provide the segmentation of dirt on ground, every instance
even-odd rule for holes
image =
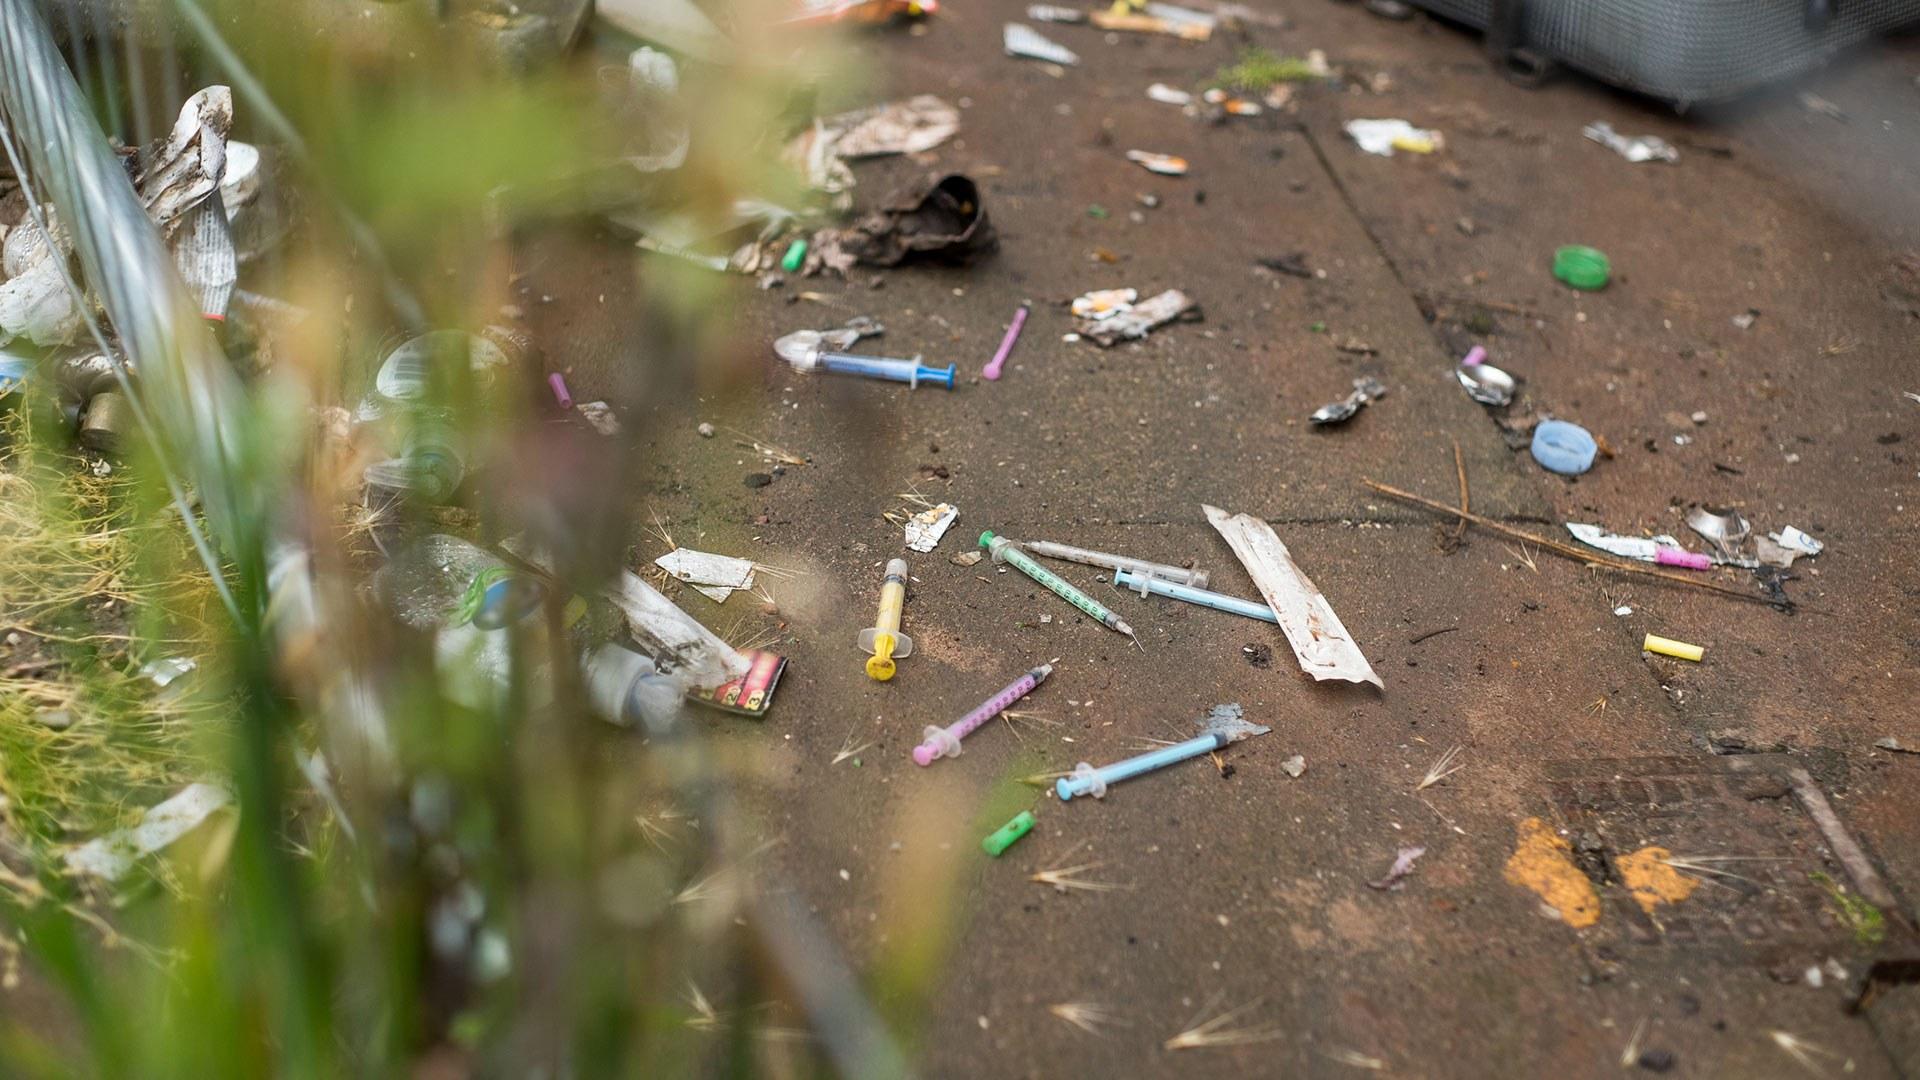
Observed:
[[[860,206],[930,172],[972,174],[1002,237],[999,253],[969,268],[921,267],[724,288],[737,331],[723,377],[639,396],[625,375],[631,250],[609,236],[588,259],[534,268],[525,284],[549,339],[579,343],[563,363],[578,400],[608,397],[637,409],[655,471],[616,479],[688,545],[800,571],[775,586],[792,663],[765,722],[716,721],[719,740],[766,751],[772,763],[747,795],[774,846],[762,857],[866,972],[884,1007],[918,1009],[929,1076],[1604,1075],[1625,1067],[1684,1076],[1905,1075],[1920,1070],[1920,1011],[1897,990],[1859,1016],[1845,1008],[1868,962],[1899,942],[1861,924],[1862,865],[1910,918],[1920,879],[1920,757],[1875,747],[1885,737],[1918,747],[1920,405],[1914,360],[1920,284],[1902,258],[1920,239],[1911,40],[1856,53],[1805,85],[1847,110],[1846,122],[1803,108],[1794,86],[1689,115],[1570,76],[1533,91],[1506,83],[1463,29],[1322,2],[1268,5],[1290,23],[1246,35],[1283,55],[1322,49],[1346,77],[1297,89],[1291,108],[1206,124],[1145,96],[1148,84],[1198,85],[1243,45],[1042,26],[1083,60],[1063,70],[1003,55],[1000,28],[1022,5],[996,0],[864,40],[875,84],[846,92],[854,103],[936,93],[962,107],[960,136],[925,155],[858,166]],[[1062,571],[1133,623],[1140,647],[993,563],[955,564],[983,529],[1209,568],[1220,592],[1257,595],[1201,504],[1267,519],[1364,649],[1385,688],[1308,681],[1274,627],[1115,589],[1084,567]],[[1760,533],[1798,526],[1828,546],[1791,570],[1792,612],[1588,566],[1476,528],[1455,544],[1436,515],[1369,491],[1369,478],[1452,503],[1458,445],[1476,514],[1561,540],[1565,520],[1681,537],[1689,504],[1737,507]],[[890,683],[868,680],[855,647],[902,536],[883,516],[909,492],[960,507],[959,523],[934,553],[913,555],[904,626],[918,647]],[[795,373],[772,358],[772,338],[863,314],[887,324],[869,350],[960,365],[953,392]],[[1227,751],[1064,804],[1019,780],[1184,737],[1221,702],[1274,729]],[[1112,350],[1073,340],[1065,302],[1088,288],[1184,289],[1205,315]],[[1022,707],[1037,717],[976,732],[962,757],[922,769],[908,758],[926,724],[945,724],[1041,661],[1056,672]],[[1508,429],[1548,413],[1586,425],[1612,451],[1578,479],[1545,473]],[[1369,156],[1341,134],[1345,120],[1385,116],[1443,132],[1440,153]],[[1472,344],[1524,381],[1512,407],[1490,411],[1463,394],[1453,367]],[[1615,271],[1606,291],[1575,293],[1551,277],[1552,250],[1573,242],[1604,248]],[[1678,164],[1631,164],[1580,134],[1595,119],[1675,143]],[[1306,417],[1371,374],[1390,390],[1344,426],[1317,430]],[[808,456],[775,476],[752,450],[695,433],[703,420]],[[1039,816],[1035,832],[996,860],[977,841],[1020,808]],[[1000,382],[977,377],[1021,303],[1033,314]],[[1126,161],[1130,148],[1185,156],[1188,176],[1158,177]],[[1647,632],[1703,646],[1698,664],[1641,653]],[[938,970],[925,1003],[887,1001],[890,986]],[[1370,888],[1409,846],[1426,851],[1394,887]],[[1108,889],[1054,888],[1031,875],[1065,868]],[[714,626],[730,614],[689,593],[686,606]],[[1300,252],[1307,278],[1260,267]],[[1710,578],[1761,595],[1744,573]]]

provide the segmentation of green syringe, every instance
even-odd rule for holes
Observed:
[[[996,536],[992,531],[984,531],[979,538],[979,546],[989,553],[994,562],[1010,564],[1103,625],[1137,639],[1131,627],[1105,606],[1042,566],[1008,539]]]

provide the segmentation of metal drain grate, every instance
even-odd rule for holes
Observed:
[[[1573,836],[1579,860],[1600,887],[1604,914],[1589,940],[1627,947],[1665,946],[1692,949],[1734,960],[1766,962],[1811,951],[1848,954],[1861,946],[1833,894],[1838,886],[1888,912],[1899,908],[1874,866],[1835,815],[1823,792],[1800,764],[1783,754],[1714,758],[1651,757],[1558,763],[1548,769],[1550,799]],[[1684,901],[1644,911],[1619,878],[1617,859],[1653,845],[1710,870],[1688,872],[1701,883]]]

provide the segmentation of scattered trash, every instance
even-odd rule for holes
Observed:
[[[1079,333],[1104,348],[1126,341],[1143,339],[1160,326],[1176,320],[1191,321],[1201,318],[1198,306],[1182,292],[1170,289],[1146,300],[1136,303],[1128,302],[1116,310],[1107,310],[1083,321],[1079,328]],[[1110,296],[1116,293],[1133,293],[1133,290],[1109,290],[1102,294],[1090,294],[1075,301],[1076,313],[1081,301],[1096,295]]]
[[[1622,558],[1651,563],[1658,561],[1660,550],[1679,550],[1686,554],[1676,538],[1664,534],[1652,537],[1635,537],[1613,534],[1594,524],[1568,522],[1565,527],[1580,542]]]
[[[616,642],[608,642],[591,651],[582,662],[586,698],[593,711],[603,719],[624,727],[640,727],[650,734],[668,734],[678,719],[683,689],[677,681],[661,672],[650,657]]]
[[[1427,509],[1441,515],[1458,519],[1503,536],[1588,564],[1623,572],[1656,577],[1747,602],[1791,609],[1791,602],[1778,593],[1762,595],[1720,584],[1715,581],[1677,574],[1662,569],[1646,567],[1632,560],[1605,560],[1576,545],[1526,531],[1469,511],[1367,478],[1362,478],[1361,484],[1371,490]]]
[[[119,454],[124,447],[125,441],[134,429],[135,421],[128,397],[116,390],[106,390],[93,395],[87,402],[78,434],[79,443],[89,449],[108,456]]]
[[[548,373],[547,380],[549,388],[553,394],[557,405],[562,411],[571,410],[574,403],[568,386],[562,373],[556,371]]]
[[[1415,863],[1425,852],[1425,848],[1421,846],[1401,847],[1397,853],[1396,858],[1386,875],[1381,879],[1367,882],[1368,887],[1379,891],[1397,890],[1403,887],[1403,880],[1412,873]]]
[[[750,675],[756,663],[732,648],[631,571],[622,570],[605,590],[605,596],[623,614],[630,635],[664,672],[695,688],[720,688]]]
[[[1303,755],[1295,754],[1284,760],[1281,764],[1282,770],[1291,778],[1297,779],[1303,775],[1307,767],[1306,760]]]
[[[692,0],[598,0],[594,9],[596,15],[620,30],[635,37],[707,62],[719,62],[733,49],[732,43]]]
[[[1694,645],[1648,633],[1643,640],[1643,651],[1695,662],[1702,661],[1704,650],[1702,646]]]
[[[1878,748],[1900,753],[1915,754],[1920,754],[1920,747],[1910,747],[1903,744],[1896,736],[1886,736],[1875,741],[1874,746]]]
[[[822,229],[814,235],[812,258],[819,258],[821,264],[843,273],[855,263],[887,267],[918,259],[963,264],[998,249],[998,235],[985,210],[975,181],[963,174],[952,174],[902,189],[882,209],[843,229]]]
[[[698,435],[703,438],[713,438],[716,434],[716,428],[711,422],[702,422],[697,425],[696,431]]]
[[[1033,59],[1064,66],[1078,65],[1079,59],[1074,52],[1049,40],[1031,28],[1019,23],[1006,23],[1003,32],[1003,46],[1006,54],[1013,57]]]
[[[992,531],[984,531],[979,538],[979,546],[988,552],[995,563],[1008,563],[1074,606],[1102,625],[1131,637],[1136,637],[1131,627],[1103,605],[1080,590],[1043,567],[1007,539],[996,536]]]
[[[598,434],[607,437],[617,436],[621,429],[618,419],[611,406],[606,401],[593,401],[577,404],[575,410]]]
[[[1131,573],[1125,569],[1116,569],[1113,583],[1119,587],[1130,588],[1144,595],[1152,594],[1176,599],[1221,611],[1277,624],[1280,619],[1271,607],[1255,602],[1142,574]]]
[[[1029,313],[1028,305],[1022,304],[1018,308],[994,356],[982,371],[982,377],[990,381],[997,381],[1001,376],[1005,364],[1019,338],[1022,329]]]
[[[1162,83],[1155,83],[1149,86],[1147,93],[1148,98],[1160,103],[1178,106],[1186,106],[1191,104],[1194,96],[1189,92],[1172,87]]]
[[[947,503],[940,503],[912,515],[905,524],[905,542],[909,549],[919,552],[932,552],[959,515],[957,508]]]
[[[1259,116],[1264,110],[1260,104],[1249,100],[1230,96],[1225,90],[1215,87],[1205,91],[1201,99],[1208,104],[1218,107],[1224,114],[1236,116]]]
[[[1189,41],[1203,42],[1210,39],[1218,20],[1212,15],[1168,4],[1155,2],[1144,4],[1144,12],[1127,11],[1123,3],[1106,10],[1096,10],[1089,13],[1088,21],[1097,28],[1110,31],[1165,34]]]
[[[1024,674],[948,727],[926,726],[923,732],[923,741],[910,752],[915,763],[924,767],[941,758],[958,756],[962,752],[961,740],[1039,686],[1054,671],[1051,664],[1041,664]]]
[[[1078,9],[1046,4],[1033,4],[1026,8],[1026,16],[1033,21],[1072,24],[1078,24],[1087,22],[1087,12]]]
[[[1017,546],[1030,554],[1114,570],[1123,570],[1136,575],[1196,586],[1205,586],[1208,580],[1208,572],[1200,569],[1191,569],[1046,541],[1018,541]]]
[[[855,110],[815,120],[813,126],[790,141],[783,154],[788,163],[817,161],[823,155],[844,161],[883,156],[925,153],[955,136],[960,126],[960,112],[956,107],[935,95],[923,94],[909,99]],[[801,169],[808,176],[816,175],[813,169]]]
[[[1057,780],[1054,791],[1063,803],[1077,796],[1091,795],[1102,799],[1110,785],[1193,757],[1212,752],[1249,737],[1269,733],[1271,728],[1245,721],[1239,704],[1225,704],[1214,707],[1208,716],[1196,722],[1203,733],[1194,738],[1096,769],[1087,762],[1079,762],[1071,775]]]
[[[1386,385],[1375,377],[1367,376],[1353,380],[1353,391],[1344,399],[1322,406],[1309,416],[1310,423],[1317,425],[1335,425],[1343,423],[1353,417],[1363,407],[1388,392]]]
[[[139,859],[168,847],[198,827],[211,815],[232,802],[232,796],[222,788],[207,783],[192,783],[171,797],[145,811],[139,824],[92,840],[65,854],[64,863],[70,872],[116,881],[132,869]]]
[[[1598,450],[1597,444],[1592,435],[1579,425],[1559,420],[1544,420],[1535,427],[1530,446],[1531,455],[1545,469],[1563,475],[1582,475],[1590,469]]]
[[[1518,823],[1518,840],[1514,851],[1505,864],[1504,877],[1509,883],[1530,889],[1570,927],[1585,928],[1598,923],[1602,911],[1594,884],[1573,861],[1571,844],[1538,817],[1530,817]]]
[[[781,261],[781,269],[789,274],[799,271],[803,266],[809,245],[805,238],[797,238],[791,242]]]
[[[1430,154],[1443,147],[1443,138],[1438,131],[1419,129],[1402,119],[1357,119],[1346,122],[1345,131],[1364,152],[1381,156],[1393,156],[1397,149],[1418,154]]]
[[[1760,309],[1750,308],[1745,311],[1732,317],[1730,321],[1735,327],[1744,331],[1749,330],[1755,325],[1761,314]]]
[[[968,567],[978,564],[984,557],[984,553],[976,549],[972,549],[955,555],[949,559],[950,563],[964,567]]]
[[[775,342],[774,352],[798,371],[809,372],[819,370],[885,381],[903,382],[915,389],[923,381],[953,390],[957,374],[956,364],[938,368],[923,364],[919,356],[908,359],[869,356],[829,350],[836,332],[804,331],[787,334]]]
[[[744,675],[708,690],[699,688],[689,689],[685,700],[717,710],[758,719],[764,717],[773,704],[773,698],[787,663],[786,658],[764,650],[750,650],[739,654],[748,666]]]
[[[1817,556],[1825,550],[1823,543],[1795,527],[1788,526],[1777,533],[1768,534],[1757,541],[1759,552],[1758,561],[1764,565],[1782,568],[1790,567],[1797,558]]]
[[[21,389],[34,374],[36,367],[36,360],[30,356],[0,351],[0,399]]]
[[[750,560],[702,552],[684,548],[677,548],[655,559],[654,563],[674,578],[691,586],[716,603],[724,603],[734,590],[753,588],[756,564]]]
[[[196,660],[186,657],[165,657],[144,663],[137,671],[138,677],[149,681],[158,689],[166,689],[183,677],[197,669],[198,665]]]
[[[454,371],[463,366],[479,388],[490,387],[511,362],[508,352],[488,336],[456,330],[442,330],[427,333],[408,339],[389,353],[376,373],[374,385],[376,395],[385,402],[407,404],[423,403],[437,385],[445,385],[455,377]],[[362,414],[370,407],[362,405]]]
[[[800,0],[801,13],[784,21],[784,25],[820,25],[849,24],[879,26],[901,19],[914,19],[938,12],[938,0]]]
[[[1103,321],[1117,315],[1130,311],[1138,296],[1138,291],[1131,288],[1094,290],[1074,299],[1070,306],[1071,313],[1084,320]]]
[[[1678,161],[1679,153],[1672,145],[1657,136],[1645,135],[1628,137],[1617,133],[1607,121],[1597,121],[1582,129],[1582,134],[1587,138],[1611,149],[1632,163],[1655,161],[1673,163]]]
[[[1029,833],[1036,823],[1035,816],[1029,811],[1022,811],[1003,826],[983,839],[981,845],[984,852],[990,856],[997,858],[1016,842]]]
[[[1171,155],[1138,150],[1128,150],[1125,155],[1128,160],[1140,165],[1148,171],[1167,176],[1184,176],[1189,170],[1189,164],[1186,159]]]
[[[1597,291],[1606,287],[1610,279],[1610,262],[1605,254],[1594,248],[1581,245],[1566,245],[1556,249],[1551,270],[1556,278],[1571,287],[1585,291]]]
[[[1209,520],[1226,540],[1276,615],[1303,671],[1320,680],[1334,679],[1383,685],[1322,594],[1293,561],[1288,550],[1267,523],[1245,514],[1231,515],[1214,506],[1202,506]]]
[[[1481,404],[1499,407],[1510,404],[1516,389],[1516,380],[1506,372],[1485,362],[1486,352],[1484,347],[1475,345],[1464,358],[1456,370],[1456,377],[1471,398]]]
[[[871,655],[865,665],[865,672],[875,681],[889,681],[896,672],[895,657],[905,658],[912,654],[913,640],[900,631],[900,626],[908,569],[905,559],[894,558],[886,566],[875,626],[860,631],[857,640],[858,647]]]
[[[1753,562],[1742,557],[1742,547],[1751,534],[1750,523],[1736,511],[1731,509],[1716,511],[1703,506],[1693,506],[1688,511],[1684,519],[1690,528],[1713,546],[1722,562],[1751,567]]]

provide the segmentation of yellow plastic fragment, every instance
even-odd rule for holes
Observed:
[[[1680,659],[1696,662],[1701,661],[1704,653],[1703,647],[1648,633],[1643,642],[1643,650]]]

